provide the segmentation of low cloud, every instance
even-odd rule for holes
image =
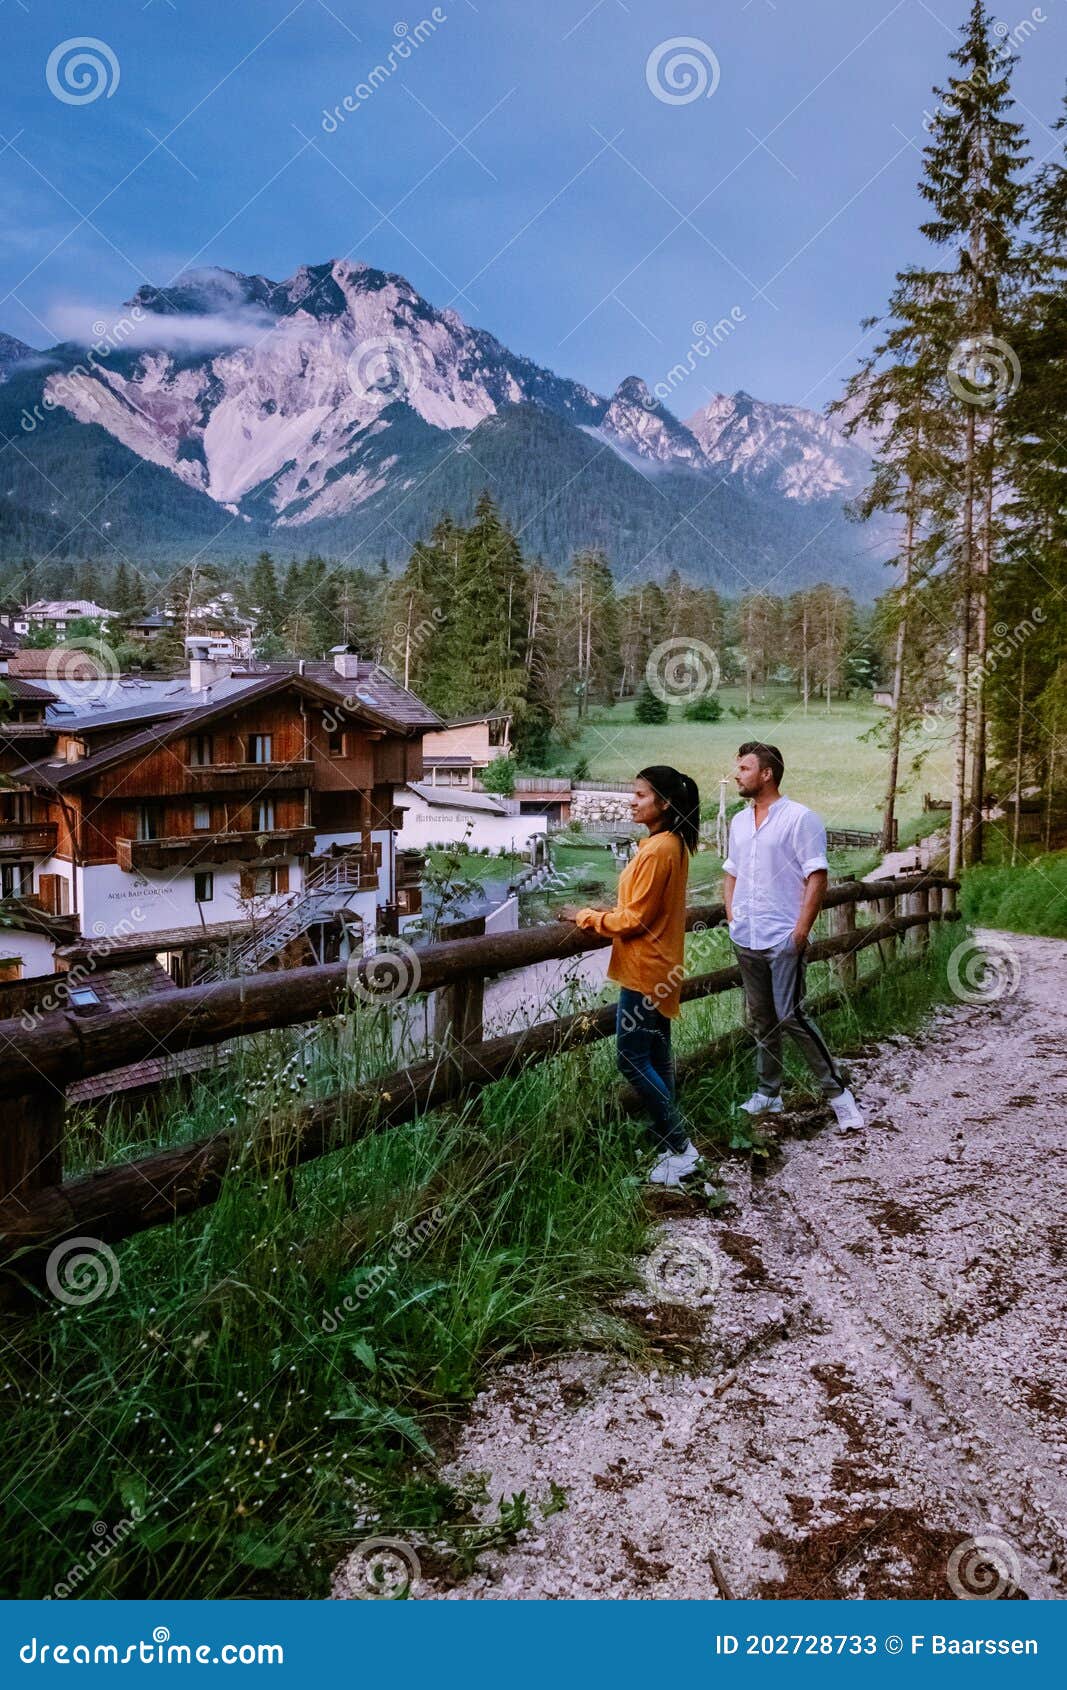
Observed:
[[[170,314],[156,312],[134,305],[118,308],[71,301],[53,305],[48,314],[49,325],[55,332],[58,341],[89,347],[100,342],[130,350],[162,350],[187,353],[220,351],[247,345],[277,326],[278,319],[261,307],[245,306],[220,311]]]

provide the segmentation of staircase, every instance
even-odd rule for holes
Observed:
[[[248,937],[228,947],[217,962],[209,964],[198,974],[196,983],[203,984],[259,971],[291,941],[315,925],[343,918],[349,898],[354,892],[370,890],[378,878],[369,884],[358,865],[339,860],[318,862],[309,869],[303,890],[290,895],[271,910]]]

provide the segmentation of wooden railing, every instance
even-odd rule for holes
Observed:
[[[51,855],[55,853],[57,842],[57,824],[53,822],[6,822],[0,822],[0,853],[8,854]]]
[[[843,828],[827,828],[827,847],[832,850],[858,848],[880,849],[882,840],[881,831]],[[894,850],[898,849],[898,821],[894,816],[892,827],[892,833],[889,849]]]
[[[358,961],[256,975],[167,992],[106,1014],[74,1008],[0,1023],[0,1055],[8,1104],[0,1149],[0,1253],[29,1259],[45,1245],[88,1232],[102,1240],[118,1240],[216,1201],[227,1167],[248,1153],[248,1128],[228,1130],[63,1184],[64,1092],[71,1083],[155,1056],[217,1045],[234,1038],[301,1024],[354,1007],[354,988],[364,1001],[385,983],[391,1000],[416,992],[438,991],[436,1026],[447,1031],[447,1044],[437,1054],[342,1094],[299,1107],[280,1130],[276,1123],[252,1141],[251,1158],[298,1163],[324,1154],[373,1131],[403,1122],[559,1053],[610,1036],[615,1027],[615,1006],[588,1009],[486,1040],[482,1035],[485,980],[507,972],[605,947],[599,936],[556,922],[507,933],[447,941],[407,955],[407,981],[397,989],[395,956],[379,953]],[[886,965],[900,946],[918,953],[927,942],[930,923],[955,918],[956,883],[936,874],[830,885],[824,902],[832,932],[810,946],[810,959],[833,961],[842,992],[858,987],[857,953],[876,944]],[[731,964],[684,980],[683,1003],[739,987],[740,970]],[[725,917],[722,904],[691,907],[686,918],[690,932],[722,927]],[[874,921],[858,927],[855,916],[860,905],[874,905]]]
[[[268,831],[244,830],[218,831],[142,839],[116,838],[116,862],[123,871],[155,870],[162,871],[178,866],[190,867],[201,863],[222,864],[234,861],[249,863],[269,862],[278,858],[308,854],[313,847],[315,835],[314,828],[301,826],[289,828],[273,828]]]

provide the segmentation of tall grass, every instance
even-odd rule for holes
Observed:
[[[1061,851],[1020,861],[1014,868],[1008,865],[978,866],[967,871],[962,884],[960,907],[967,921],[974,925],[1042,936],[1067,937],[1067,852]]]
[[[363,1535],[363,1517],[379,1515],[393,1530],[440,1530],[462,1542],[467,1503],[436,1480],[434,1445],[492,1364],[604,1329],[603,1298],[633,1279],[647,1223],[634,1163],[637,1128],[611,1115],[611,1052],[598,1047],[493,1087],[466,1108],[386,1132],[295,1172],[234,1172],[211,1210],[129,1240],[117,1250],[120,1272],[113,1294],[80,1308],[44,1297],[39,1315],[7,1321],[0,1349],[0,1398],[5,1406],[0,1481],[6,1499],[0,1585],[5,1595],[235,1596],[254,1592],[320,1594],[339,1548]],[[242,1113],[244,1100],[232,1084],[224,1094],[204,1087],[176,1113],[168,1137],[194,1136]],[[110,1119],[96,1130],[96,1147],[113,1160],[142,1152],[152,1126]]]
[[[384,1132],[300,1169],[234,1168],[213,1208],[121,1244],[112,1293],[79,1307],[42,1293],[38,1314],[6,1320],[0,1351],[0,1486],[6,1499],[0,1587],[6,1596],[238,1597],[253,1594],[323,1595],[338,1554],[368,1533],[408,1534],[446,1544],[468,1562],[486,1531],[473,1525],[474,1496],[445,1485],[437,1472],[459,1418],[492,1365],[578,1342],[641,1347],[631,1327],[604,1311],[608,1297],[636,1281],[635,1261],[648,1241],[649,1214],[635,1163],[643,1129],[617,1115],[614,1053],[608,1040],[488,1088],[466,1106]],[[352,1074],[389,1065],[388,1042],[354,1039],[348,1019],[324,1036],[277,1035],[179,1099],[164,1120],[167,1141],[197,1136],[231,1120],[239,1128]],[[842,1049],[877,1031],[909,1025],[944,993],[944,961],[959,928],[938,938],[926,967],[891,971],[827,1027]],[[159,1117],[110,1114],[83,1119],[70,1144],[75,1167],[129,1158],[160,1142]],[[695,1129],[712,1148],[730,1143],[732,1104],[750,1085],[748,1055],[697,1081],[684,1098]],[[680,1026],[682,1051],[737,1023],[737,993],[688,1007]],[[692,969],[724,961],[723,934],[696,935]],[[521,1521],[525,1502],[497,1498],[502,1533]]]

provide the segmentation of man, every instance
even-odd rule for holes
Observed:
[[[759,741],[740,745],[735,777],[738,791],[750,804],[732,820],[724,869],[724,898],[730,934],[741,970],[747,1013],[757,1041],[757,1090],[741,1107],[753,1117],[782,1111],[782,1033],[788,1032],[801,1050],[835,1116],[839,1131],[861,1130],[864,1124],[859,1108],[823,1038],[803,1009],[805,957],[809,936],[825,896],[828,870],[825,827],[816,814],[779,791],[785,767],[779,748]]]

